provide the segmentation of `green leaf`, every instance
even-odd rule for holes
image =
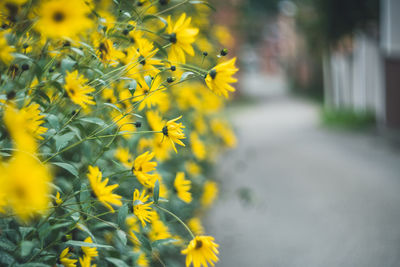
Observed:
[[[184,72],[181,77],[180,81],[183,81],[184,80],[191,75],[195,75],[196,74],[190,71],[187,72]]]
[[[148,86],[148,88],[151,88],[152,80],[151,76],[147,75],[144,77],[146,83]]]
[[[113,249],[113,247],[108,245],[106,245],[95,243],[90,243],[81,241],[71,240],[70,240],[65,243],[67,245],[82,247],[93,247],[109,249]]]
[[[158,248],[163,245],[164,245],[178,241],[178,240],[171,238],[165,238],[167,239],[162,239],[154,241],[151,245],[152,245],[152,247]]]
[[[128,85],[128,88],[132,95],[133,95],[137,87],[137,82],[136,80],[132,80]]]
[[[60,162],[51,162],[52,164],[62,168],[64,169],[76,177],[80,176],[79,175],[78,169],[74,166],[68,163]]]
[[[66,58],[61,61],[61,69],[63,72],[70,71],[71,71],[76,63],[77,62],[69,58]]]
[[[11,264],[15,261],[13,257],[10,254],[3,251],[3,252],[0,253],[0,263],[5,264],[3,265],[0,264],[2,266],[11,266]]]
[[[92,239],[93,242],[96,242],[96,240],[94,236],[91,232],[86,226],[87,225],[85,225],[81,223],[77,223],[78,228],[82,230],[88,234]]]
[[[124,113],[120,110],[122,109],[120,109],[115,105],[111,103],[102,103],[105,105],[111,107],[116,110],[120,112],[120,113]]]
[[[216,11],[216,8],[206,1],[195,0],[191,0],[190,2],[189,0],[189,3],[194,4],[203,4],[207,6],[214,11]]]
[[[24,54],[18,53],[12,53],[12,55],[13,55],[15,59],[20,59],[29,60],[30,62],[31,58],[30,58]]]
[[[127,237],[125,232],[121,230],[117,230],[117,235],[118,237],[121,241],[123,245],[126,245],[127,243]]]
[[[111,263],[118,267],[129,267],[129,265],[127,265],[124,261],[117,258],[109,257],[104,258]]]
[[[59,122],[58,117],[53,114],[46,114],[45,113],[46,119],[52,128],[57,129],[55,130],[59,130],[60,126]]]
[[[125,202],[125,204],[121,206],[118,210],[118,213],[117,222],[120,227],[123,228],[125,227],[125,222],[129,209],[127,204]]]
[[[84,55],[83,51],[75,47],[71,47],[70,49],[76,53],[81,56],[85,56]]]
[[[95,117],[83,117],[85,118],[80,118],[80,121],[82,121],[95,124],[100,126],[102,127],[106,127],[107,125],[102,119]]]
[[[152,247],[150,242],[148,238],[138,232],[134,231],[133,231],[136,237],[137,237],[141,244],[144,249],[150,252],[152,251]]]
[[[21,234],[22,239],[25,239],[26,236],[34,230],[36,229],[32,227],[24,227],[20,226],[19,229],[19,231]]]
[[[69,132],[63,135],[58,135],[54,136],[54,138],[56,142],[56,151],[59,151],[68,145],[69,142],[75,137],[75,133],[71,132]]]
[[[34,246],[34,243],[31,241],[24,241],[22,242],[21,243],[21,256],[24,257],[28,256],[31,252]]]
[[[158,204],[159,196],[159,183],[158,178],[155,183],[155,185],[153,191],[153,195],[154,203],[157,204]]]
[[[15,250],[16,246],[16,245],[7,239],[3,237],[4,238],[0,238],[0,249],[2,249],[9,252],[13,252]]]

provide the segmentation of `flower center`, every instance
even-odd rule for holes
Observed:
[[[170,42],[175,44],[177,41],[176,33],[171,33],[169,37]]]
[[[203,245],[201,240],[196,240],[195,249],[200,249],[202,246]]]
[[[53,15],[53,20],[56,22],[61,22],[65,19],[65,15],[60,11],[56,11]]]
[[[168,136],[168,127],[166,126],[165,125],[162,129],[162,133],[166,136]]]
[[[209,73],[210,77],[213,79],[215,79],[216,75],[217,75],[217,71],[214,69],[212,69]]]

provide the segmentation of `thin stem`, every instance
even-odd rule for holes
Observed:
[[[193,240],[194,238],[195,240],[195,237],[191,230],[190,229],[178,216],[166,209],[159,206],[160,205],[154,204],[154,206],[168,214],[175,218],[178,222],[182,224],[190,234]]]

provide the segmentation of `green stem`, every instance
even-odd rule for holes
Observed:
[[[176,215],[170,211],[164,208],[163,208],[156,204],[154,204],[154,206],[168,214],[175,218],[178,222],[182,224],[190,234],[193,240],[194,238],[195,240],[195,236],[194,235],[188,226]]]

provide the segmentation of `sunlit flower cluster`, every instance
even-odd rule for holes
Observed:
[[[1,236],[0,265],[65,266],[167,266],[179,263],[199,267],[213,266],[218,260],[218,246],[203,227],[201,216],[218,198],[218,182],[213,179],[210,169],[220,154],[226,149],[235,147],[237,141],[230,125],[224,118],[223,109],[235,90],[236,58],[229,58],[224,48],[234,45],[234,39],[225,26],[210,23],[210,4],[204,1],[177,1],[45,0],[0,0],[0,222]]]

